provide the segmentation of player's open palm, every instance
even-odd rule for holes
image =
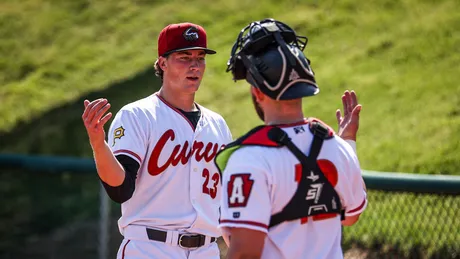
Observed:
[[[95,100],[91,102],[87,100],[84,101],[84,105],[85,109],[82,118],[90,140],[91,146],[103,144],[105,140],[105,135],[104,126],[108,120],[112,117],[112,113],[104,114],[110,109],[110,103],[105,99],[100,98]]]
[[[342,96],[343,110],[343,115],[340,109],[337,109],[336,113],[336,117],[338,122],[339,129],[337,134],[344,139],[350,139],[356,141],[356,137],[359,126],[359,116],[362,106],[358,102],[357,97],[355,92],[346,90]]]

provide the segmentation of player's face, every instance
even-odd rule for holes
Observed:
[[[165,60],[166,64],[164,76],[164,80],[169,86],[173,87],[177,91],[193,93],[197,91],[201,82],[206,67],[205,60],[206,53],[202,50],[187,50],[173,53]]]

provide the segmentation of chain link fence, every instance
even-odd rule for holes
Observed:
[[[351,227],[345,227],[343,233],[343,244],[346,249],[360,248],[366,251],[363,258],[419,258],[423,259],[446,258],[460,258],[460,196],[445,194],[428,194],[405,192],[398,192],[376,191],[370,190],[368,194],[369,205],[366,210],[361,216],[359,222]]]
[[[0,162],[0,195],[2,199],[2,206],[0,210],[0,259],[43,258],[49,259],[60,258],[72,259],[81,258],[115,258],[122,238],[116,224],[120,214],[120,206],[108,200],[105,191],[101,191],[99,181],[91,161],[51,159],[46,160],[40,159],[25,163],[30,158],[21,158],[13,162],[9,156]],[[412,176],[412,181],[399,179],[399,174],[392,179],[382,177],[369,181],[372,177],[365,174],[369,203],[359,222],[353,226],[343,228],[343,245],[346,259],[355,258],[418,258],[423,259],[446,258],[460,258],[460,178],[445,179],[444,183],[431,181],[431,176],[421,180],[420,176]],[[220,239],[219,243],[224,255],[227,249]],[[384,190],[374,190],[383,187]]]
[[[2,205],[0,209],[0,259],[23,259],[27,258],[42,259],[56,259],[64,258],[68,259],[87,258],[102,259],[115,258],[117,250],[121,240],[121,236],[115,223],[119,216],[119,206],[110,201],[101,186],[95,172],[80,173],[60,172],[45,172],[32,170],[0,168],[0,195],[2,199]]]

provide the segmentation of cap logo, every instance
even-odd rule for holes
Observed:
[[[198,29],[196,27],[192,26],[193,27],[190,27],[186,30],[184,31],[183,35],[185,39],[185,40],[190,41],[194,41],[198,40],[199,36],[198,33]]]
[[[291,81],[299,79],[300,77],[297,72],[293,69],[291,72],[291,73],[289,77],[289,81]]]

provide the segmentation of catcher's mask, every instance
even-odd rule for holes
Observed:
[[[234,81],[245,79],[252,85],[258,88],[266,95],[275,100],[287,100],[316,95],[319,91],[313,72],[310,66],[310,62],[302,52],[306,46],[308,41],[307,37],[296,35],[295,31],[285,24],[279,21],[272,19],[263,19],[265,20],[253,22],[241,30],[231,52],[231,55],[227,63],[227,72],[232,71]]]

